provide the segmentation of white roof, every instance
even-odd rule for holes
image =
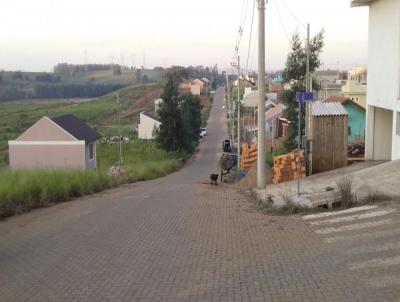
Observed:
[[[312,103],[312,116],[346,116],[349,114],[348,113],[342,104],[338,103],[330,103],[314,102],[316,103]]]

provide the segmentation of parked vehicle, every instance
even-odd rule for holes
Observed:
[[[222,145],[224,153],[225,152],[231,152],[232,150],[232,144],[231,139],[224,139]]]
[[[207,132],[206,128],[201,128],[200,130],[200,134],[202,137],[207,136]]]

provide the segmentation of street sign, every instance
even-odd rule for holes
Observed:
[[[312,92],[297,92],[296,95],[296,100],[301,103],[312,102],[314,101],[314,93]]]

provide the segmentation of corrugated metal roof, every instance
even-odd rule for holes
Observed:
[[[312,103],[312,115],[315,116],[346,116],[349,114],[348,113],[344,107],[344,106],[339,103],[330,103],[314,102],[316,103]]]

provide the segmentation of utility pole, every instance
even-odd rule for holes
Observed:
[[[240,170],[240,163],[241,155],[240,151],[241,147],[240,126],[241,111],[240,96],[240,58],[239,54],[237,58],[238,78],[238,88],[237,86],[238,92],[238,102],[237,106],[238,110],[237,115],[237,123],[238,139],[237,137],[238,145],[237,155],[238,157],[238,170]]]
[[[122,144],[121,131],[120,114],[119,96],[119,93],[117,93],[117,106],[118,124],[118,132],[119,150],[119,158],[118,160],[119,166],[122,166],[123,162],[122,157]]]
[[[266,184],[265,175],[265,4],[264,0],[258,0],[259,19],[258,40],[258,90],[259,94],[258,105],[258,148],[257,171],[257,189],[264,189]]]
[[[237,154],[238,160],[237,167],[239,171],[240,169],[240,146],[241,142],[240,133],[240,57],[238,54],[237,57],[234,58],[237,59],[237,62],[233,62],[230,64],[234,67],[237,67],[238,72],[237,87],[237,135]]]
[[[308,145],[308,174],[312,176],[312,127],[311,123],[312,121],[311,114],[312,116],[311,110],[312,102],[308,102],[306,105],[306,139],[307,139],[305,148]],[[306,92],[312,92],[312,80],[310,76],[310,25],[308,22],[307,27],[307,38],[306,69]],[[308,144],[307,143],[308,140]]]
[[[232,115],[231,109],[232,110],[231,106],[230,95],[229,78],[228,74],[226,72],[226,76],[227,92],[227,97],[228,115],[228,119],[229,129],[231,133],[232,137],[232,141],[233,139],[233,132],[232,117],[231,119]]]

